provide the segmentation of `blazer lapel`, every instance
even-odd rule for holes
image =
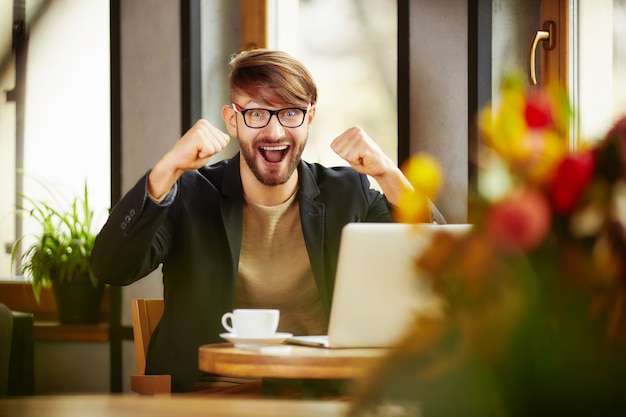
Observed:
[[[223,192],[225,197],[220,204],[222,217],[230,249],[232,266],[232,279],[234,283],[236,279],[241,247],[243,220],[243,190],[240,175],[239,167],[240,163],[239,154],[233,157],[225,168]]]
[[[301,161],[299,166],[300,186],[299,196],[300,214],[302,229],[313,274],[317,284],[321,299],[327,314],[329,314],[331,301],[329,297],[330,292],[325,279],[324,256],[325,204],[315,201],[320,192],[312,173],[305,163]]]

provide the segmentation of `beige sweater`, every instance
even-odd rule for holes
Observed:
[[[328,324],[314,279],[304,241],[299,214],[299,204],[294,194],[289,200],[278,206],[263,206],[247,200],[244,205],[242,245],[235,293],[234,308],[278,308],[281,313],[279,327],[279,332],[289,332],[295,335],[326,334]]]

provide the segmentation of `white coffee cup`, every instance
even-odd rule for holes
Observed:
[[[272,337],[276,332],[279,321],[279,309],[236,309],[232,312],[228,312],[223,315],[221,320],[224,328],[230,333],[238,337],[257,338]]]

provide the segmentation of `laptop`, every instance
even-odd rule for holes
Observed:
[[[328,331],[328,335],[294,336],[287,339],[286,343],[332,348],[368,348],[393,347],[399,342],[408,326],[414,319],[416,314],[438,315],[442,314],[441,302],[431,289],[429,276],[416,268],[415,260],[428,245],[436,231],[460,235],[469,231],[472,225],[464,224],[453,225],[382,223],[349,223],[342,230],[335,285]]]

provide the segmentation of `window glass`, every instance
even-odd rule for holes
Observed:
[[[0,131],[2,178],[0,183],[0,240],[3,249],[0,258],[0,277],[12,276],[8,250],[15,239],[16,149],[22,146],[24,178],[22,191],[29,197],[48,199],[48,194],[36,181],[41,181],[64,196],[67,201],[82,194],[84,180],[88,183],[92,206],[97,214],[96,228],[106,219],[106,210],[110,205],[110,117],[109,0],[69,0],[61,2],[45,2],[43,7],[28,23],[28,52],[26,58],[23,138],[16,138],[16,114],[15,103],[7,101],[6,92],[0,105]],[[12,90],[15,82],[15,57],[12,53],[9,66],[3,67],[0,76],[3,91]],[[21,232],[27,234],[37,232],[37,226],[25,221]],[[3,17],[2,24],[8,24]]]
[[[316,119],[311,129],[308,146],[303,158],[311,162],[320,162],[326,165],[346,165],[330,148],[331,141],[351,126],[359,125],[374,139],[393,160],[397,160],[397,0],[301,0],[297,18],[297,39],[296,54],[312,72],[318,86],[318,102]]]
[[[573,24],[571,28],[573,41],[572,66],[571,72],[575,84],[570,87],[573,92],[574,108],[579,117],[580,136],[585,140],[600,140],[616,120],[626,114],[626,0],[579,0],[573,3]]]
[[[613,105],[613,114],[614,118],[626,115],[626,0],[614,0],[613,13],[613,68],[614,86],[613,90],[615,93]]]

